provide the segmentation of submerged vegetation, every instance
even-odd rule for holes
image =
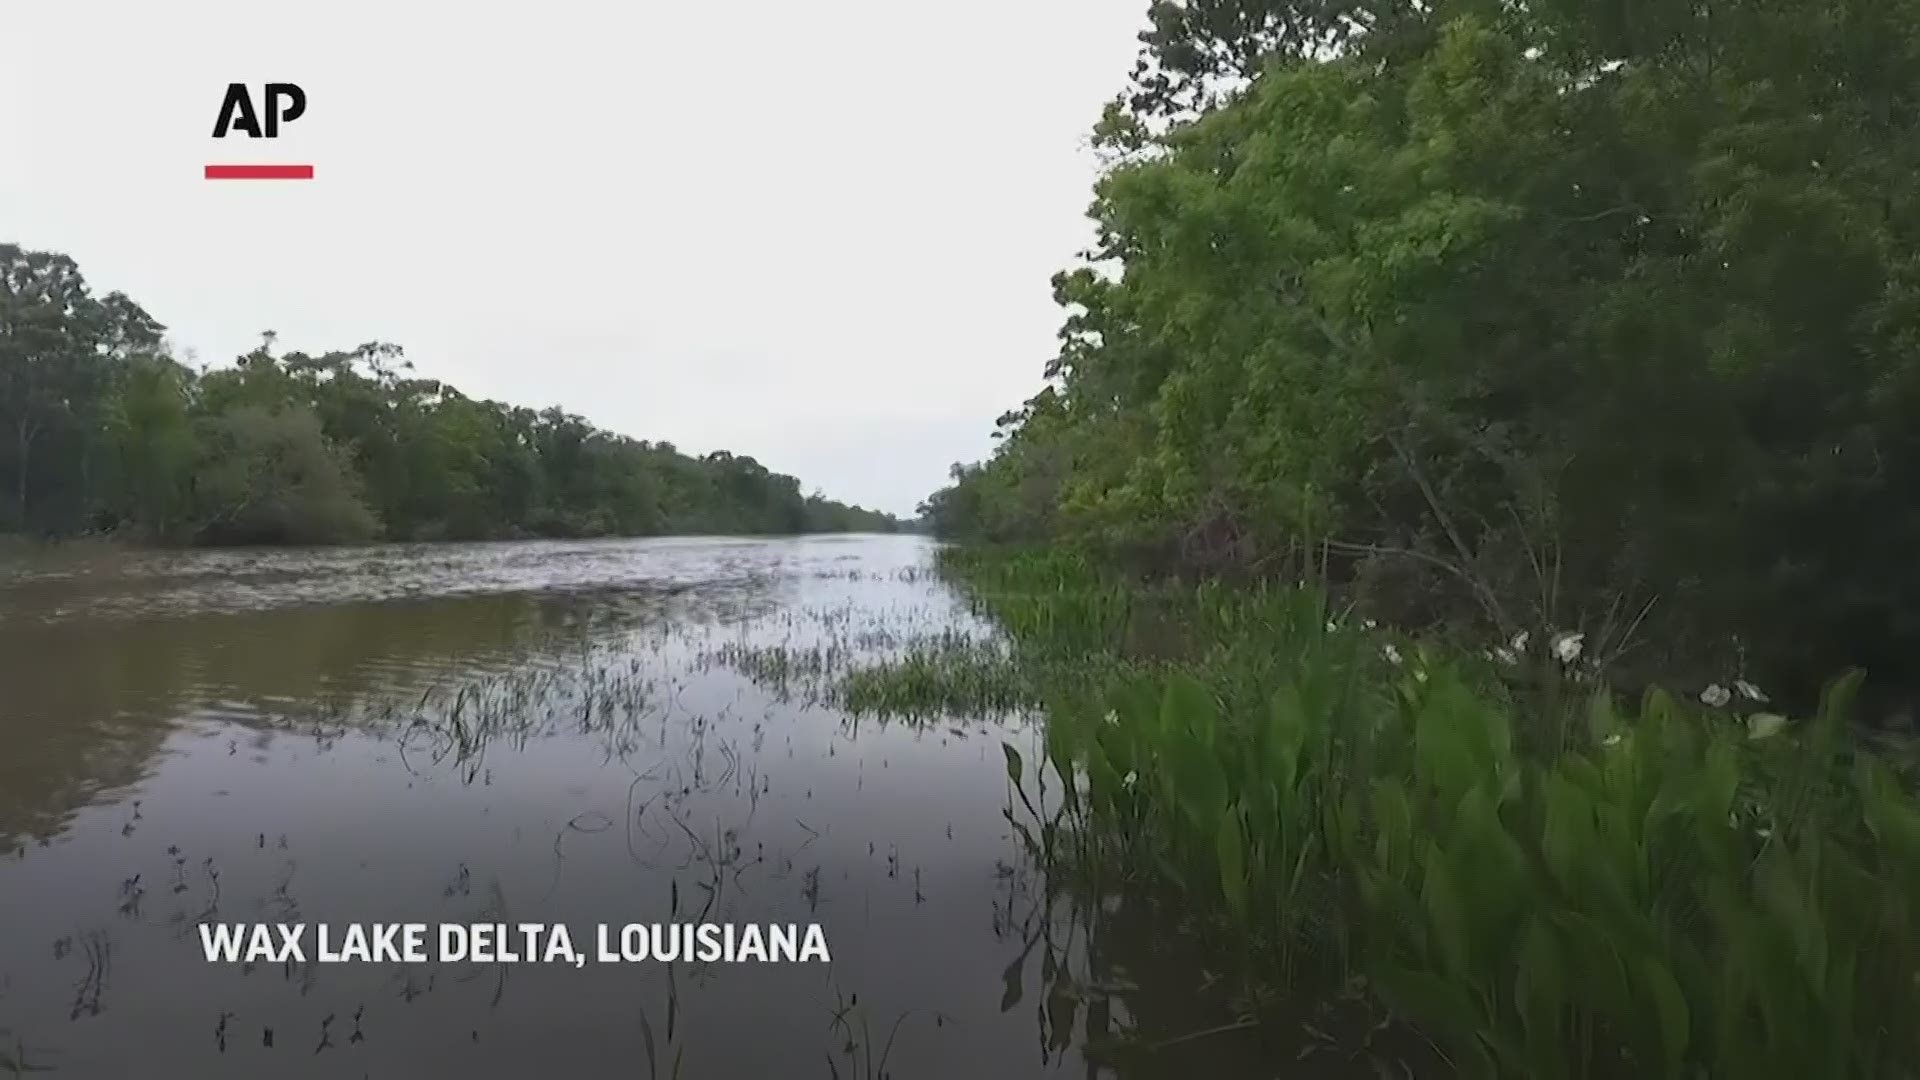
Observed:
[[[1142,588],[1103,579],[1074,556],[948,553],[947,566],[1012,636],[1012,657],[1049,711],[1040,761],[1007,746],[1011,817],[1034,854],[1077,890],[1096,925],[1116,896],[1175,895],[1167,916],[1243,981],[1251,1025],[1262,1021],[1260,1005],[1316,986],[1351,987],[1427,1036],[1457,1073],[1474,1076],[1913,1076],[1920,1067],[1920,906],[1920,799],[1887,762],[1858,744],[1846,721],[1859,676],[1836,681],[1813,716],[1790,720],[1751,699],[1746,709],[1687,704],[1657,690],[1625,704],[1583,674],[1577,644],[1526,676],[1496,661],[1458,659],[1332,611],[1313,589]],[[978,671],[969,653],[952,652],[854,674],[847,684],[904,712],[979,708]],[[1139,628],[1173,619],[1188,636],[1179,655],[1141,653]]]
[[[273,334],[231,366],[193,371],[170,356],[160,324],[122,293],[94,296],[72,258],[0,243],[0,531],[42,536],[112,533],[165,543],[241,544],[719,533],[894,531],[892,517],[801,492],[800,481],[724,451],[691,458],[670,445],[616,436],[556,407],[539,411],[469,398],[445,382],[415,377],[397,346],[375,343],[327,354],[276,353]]]

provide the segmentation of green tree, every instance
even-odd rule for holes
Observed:
[[[0,526],[59,536],[99,527],[153,540],[219,543],[334,542],[378,537],[415,540],[545,536],[649,535],[703,531],[760,533],[893,528],[894,519],[802,493],[799,480],[723,451],[695,459],[672,447],[610,433],[557,406],[540,411],[470,398],[445,382],[419,377],[399,346],[379,341],[317,355],[281,349],[274,333],[229,366],[194,372],[168,358],[159,325],[122,294],[94,298],[72,258],[0,244]]]
[[[1121,152],[1095,192],[1099,240],[1088,263],[1055,279],[1067,315],[1045,406],[1009,415],[996,454],[928,503],[929,518],[954,535],[1068,541],[1147,570],[1301,577],[1324,573],[1385,616],[1477,636],[1576,628],[1589,632],[1594,654],[1649,672],[1743,663],[1808,684],[1849,661],[1891,667],[1920,642],[1920,578],[1903,555],[1920,535],[1910,479],[1920,467],[1915,325],[1920,6],[1909,0],[1730,2],[1688,6],[1338,3],[1199,0],[1155,4],[1134,89],[1102,120],[1099,136]]]
[[[265,544],[319,544],[364,540],[378,534],[378,523],[360,498],[357,480],[344,453],[326,438],[314,413],[294,405],[275,412],[250,404],[204,420],[202,440],[203,456],[195,487],[202,517],[201,537],[220,543]]]
[[[188,373],[164,358],[131,362],[120,371],[105,410],[105,432],[118,470],[109,492],[111,519],[130,524],[147,538],[166,541],[181,539],[190,522],[197,449],[190,411]]]
[[[0,429],[9,518],[17,528],[40,531],[72,529],[84,524],[102,403],[114,364],[154,353],[163,328],[122,293],[95,298],[74,261],[64,255],[24,250],[15,244],[0,244]]]

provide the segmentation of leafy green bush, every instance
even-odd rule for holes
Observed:
[[[309,410],[292,408],[276,411],[248,405],[210,419],[204,427],[204,460],[197,476],[196,494],[203,516],[202,536],[217,542],[267,544],[322,544],[365,540],[377,534],[378,524],[360,496],[358,479],[345,455],[324,436],[317,417]]]

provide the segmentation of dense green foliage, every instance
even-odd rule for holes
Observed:
[[[1720,0],[1682,5],[1464,0],[1155,0],[1140,66],[1095,133],[1112,158],[1091,207],[1100,240],[1055,286],[1068,317],[1043,390],[1000,421],[998,449],[924,504],[929,527],[970,544],[947,562],[1014,640],[1016,685],[1046,705],[1044,762],[1008,750],[1014,816],[1037,855],[1080,879],[1093,918],[1118,894],[1159,895],[1254,986],[1297,997],[1303,985],[1355,986],[1431,1035],[1462,1074],[1522,1076],[1919,1076],[1920,809],[1911,778],[1848,729],[1859,676],[1817,690],[1828,672],[1865,665],[1898,681],[1920,641],[1920,502],[1920,137],[1920,4],[1910,0]],[[898,697],[939,697],[939,671],[903,670]],[[1656,689],[1624,707],[1607,685],[1685,684],[1687,703]],[[982,546],[1042,543],[1052,554],[1008,559]],[[1792,694],[1797,707],[1771,706],[1745,676]]]
[[[1047,705],[1043,761],[1007,748],[1014,825],[1041,859],[1078,886],[1089,918],[1101,920],[1119,896],[1169,894],[1167,932],[1193,933],[1284,1017],[1312,987],[1356,987],[1432,1037],[1461,1075],[1530,1077],[1911,1077],[1920,1073],[1920,819],[1910,780],[1854,740],[1845,719],[1858,677],[1837,682],[1811,720],[1789,720],[1754,699],[1699,708],[1653,690],[1636,709],[1620,707],[1571,647],[1541,662],[1532,680],[1499,663],[1455,660],[1331,610],[1314,590],[1133,585],[1105,580],[1072,555],[1009,557],[960,551],[947,564],[1010,635],[1021,678],[998,679]],[[926,707],[949,690],[963,709],[978,705],[976,664],[959,663],[948,678],[911,664],[880,670],[866,696]]]
[[[194,372],[168,357],[159,323],[121,293],[95,297],[71,258],[0,243],[0,531],[55,536],[111,531],[159,542],[322,543],[363,540],[893,530],[890,516],[802,494],[797,480],[723,451],[695,459],[666,444],[634,440],[604,431],[556,407],[538,411],[468,398],[443,382],[412,377],[398,347],[376,343],[326,355],[274,354],[272,335],[233,366]]]
[[[923,507],[935,529],[968,540],[1061,542],[1142,569],[1320,579],[1399,626],[1455,629],[1484,641],[1577,628],[1620,678],[1755,676],[1808,688],[1845,665],[1895,672],[1920,645],[1920,362],[1920,4],[1912,0],[1716,0],[1693,4],[1367,0],[1158,0],[1135,82],[1097,129],[1114,158],[1091,208],[1101,237],[1087,264],[1055,279],[1069,316],[1044,390],[1002,421],[1000,449]]]

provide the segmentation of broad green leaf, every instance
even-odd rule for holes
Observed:
[[[1005,770],[1008,781],[1017,790],[1021,788],[1023,780],[1023,758],[1017,749],[1010,743],[1003,742],[1002,746],[1005,763]]]
[[[1639,983],[1648,996],[1650,1006],[1658,1023],[1661,1041],[1670,1070],[1676,1072],[1690,1045],[1690,1014],[1684,994],[1668,969],[1656,957],[1642,956],[1638,965]]]
[[[1473,973],[1474,941],[1460,888],[1447,859],[1435,848],[1429,846],[1423,866],[1424,874],[1421,897],[1427,918],[1429,935],[1441,961],[1444,973],[1453,979],[1470,982]]]
[[[1238,916],[1245,917],[1247,888],[1244,844],[1237,806],[1230,806],[1222,816],[1217,831],[1217,850],[1222,888],[1230,909]]]
[[[1481,1040],[1484,1019],[1470,996],[1456,984],[1424,971],[1416,971],[1392,964],[1370,964],[1369,971],[1385,998],[1394,1008],[1411,1017],[1441,1040],[1456,1058],[1456,1064],[1467,1077],[1492,1077],[1496,1069]]]

